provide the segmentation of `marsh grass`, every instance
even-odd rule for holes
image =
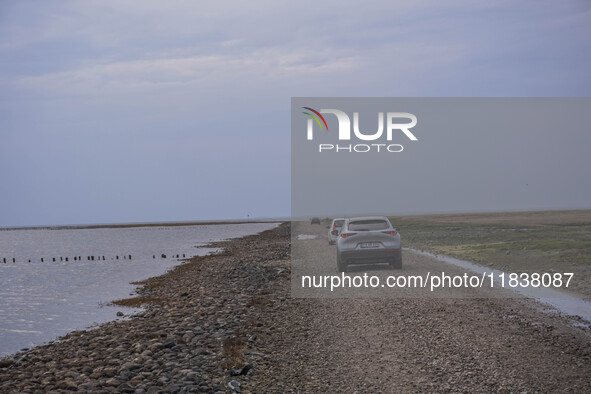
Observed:
[[[140,308],[142,305],[159,302],[159,298],[148,296],[138,296],[136,297],[128,298],[116,300],[111,303],[111,304],[119,306],[136,308]]]
[[[450,256],[510,272],[551,272],[575,272],[572,290],[591,297],[590,281],[591,277],[591,210],[579,211],[512,212],[506,213],[443,215],[407,216],[390,218],[394,226],[399,228],[404,246]]]

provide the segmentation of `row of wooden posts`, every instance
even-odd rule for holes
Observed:
[[[95,261],[95,259],[101,261],[105,261],[106,260],[105,256],[86,256],[88,261]],[[5,264],[11,260],[12,260],[12,264],[16,262],[16,258],[8,259],[4,257],[1,262]],[[127,255],[123,255],[120,257],[124,260],[132,260],[132,255],[131,254]],[[72,261],[82,261],[82,256],[74,256]],[[68,257],[59,257],[59,261],[63,261],[67,262],[71,259]],[[170,258],[180,258],[181,254],[176,254],[176,257],[173,253]],[[52,256],[51,261],[56,262],[58,258]],[[167,254],[161,254],[161,258],[167,258]],[[41,262],[45,262],[45,258],[41,257],[40,260]],[[117,260],[121,259],[118,254],[115,258]],[[153,255],[153,259],[155,259],[157,255]],[[185,258],[185,254],[182,254],[182,257]],[[31,261],[31,259],[28,259],[29,264]],[[49,261],[49,259],[46,260]]]

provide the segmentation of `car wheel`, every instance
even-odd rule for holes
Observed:
[[[337,255],[337,267],[339,272],[346,272],[347,268],[347,264],[343,262],[342,263],[341,257],[340,259],[338,252]]]
[[[401,269],[402,267],[402,255],[400,249],[395,255],[391,261],[390,264],[391,268],[396,269]]]

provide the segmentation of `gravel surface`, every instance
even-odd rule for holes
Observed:
[[[290,226],[283,225],[274,230],[217,245],[226,249],[222,254],[197,259],[177,267],[169,274],[149,280],[140,291],[141,295],[153,301],[145,311],[131,320],[105,324],[94,330],[74,332],[58,341],[17,354],[0,362],[0,392],[46,392],[50,391],[127,392],[434,392],[591,392],[591,338],[588,331],[571,326],[559,316],[543,314],[533,302],[521,299],[293,299],[290,295]]]

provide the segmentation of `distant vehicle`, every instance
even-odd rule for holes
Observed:
[[[328,232],[328,241],[330,245],[335,244],[338,238],[339,233],[345,220],[345,218],[335,218],[332,222]]]
[[[311,224],[320,224],[320,219],[316,217],[315,217],[311,219]]]
[[[392,226],[390,222],[386,217],[380,216],[374,216],[370,217],[356,217],[345,219],[337,241],[337,265],[339,272],[346,272],[349,265],[356,264],[368,264],[387,263],[393,268],[400,269],[402,267],[401,243],[399,231]]]

